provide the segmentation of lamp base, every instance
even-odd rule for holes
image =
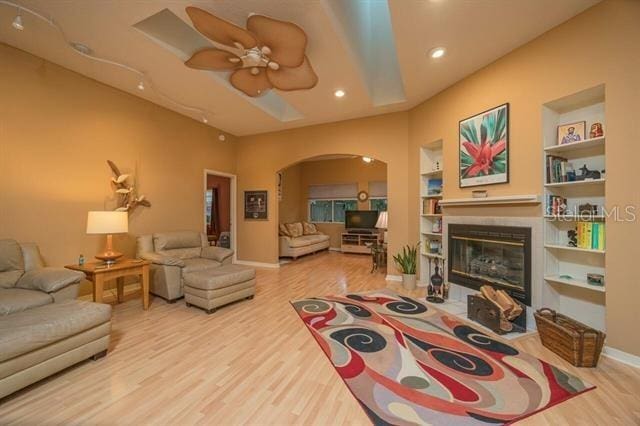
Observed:
[[[123,254],[118,252],[112,251],[106,251],[108,252],[101,253],[94,256],[95,258],[105,262],[107,266],[108,265],[112,265],[115,264],[117,260],[123,256]]]

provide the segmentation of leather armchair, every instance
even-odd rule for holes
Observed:
[[[165,299],[171,303],[184,296],[184,274],[188,273],[217,268],[223,265],[232,264],[233,250],[210,246],[205,234],[194,231],[177,231],[144,235],[137,237],[137,257],[153,262],[150,268],[150,292]]]

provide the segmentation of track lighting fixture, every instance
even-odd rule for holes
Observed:
[[[22,17],[20,13],[20,9],[18,7],[18,13],[14,19],[12,23],[12,25],[16,30],[20,30],[20,31],[24,30],[24,27]]]
[[[140,81],[137,86],[138,89],[142,91],[146,90],[145,89],[144,82],[142,81]]]
[[[208,120],[207,118],[203,116],[202,118],[202,122],[206,124],[207,122],[208,124]]]

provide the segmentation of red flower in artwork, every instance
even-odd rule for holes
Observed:
[[[466,174],[469,177],[474,177],[481,173],[487,175],[493,165],[493,161],[495,157],[505,150],[505,140],[503,139],[492,145],[486,141],[482,142],[479,146],[470,142],[464,142],[463,145],[474,161],[472,165],[469,168]]]

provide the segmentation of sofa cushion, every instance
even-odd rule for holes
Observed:
[[[314,235],[319,233],[315,224],[310,223],[305,221],[302,222],[303,228],[303,235]]]
[[[57,291],[70,285],[79,282],[86,277],[84,273],[63,268],[49,267],[44,267],[37,269],[31,270],[22,275],[22,276],[16,284],[16,287],[27,289],[37,290],[48,293]]]
[[[101,304],[76,300],[71,300],[59,303],[54,303],[6,316],[0,322],[0,362],[65,339],[109,321],[111,317],[111,305]]]
[[[197,257],[197,258],[184,259],[183,261],[185,266],[182,268],[183,273],[189,273],[201,271],[214,268],[217,268],[221,266],[221,263],[217,261],[209,259]]]
[[[289,232],[286,225],[284,224],[279,224],[279,236],[290,236]]]
[[[24,263],[21,246],[14,240],[10,239],[2,239],[0,242],[0,288],[10,288],[14,286],[17,281],[24,272]]]
[[[215,269],[186,274],[184,275],[185,283],[187,286],[203,290],[213,290],[234,285],[255,279],[255,269],[246,266],[238,265],[226,265]]]
[[[316,234],[314,235],[307,235],[295,238],[291,238],[289,242],[289,246],[293,248],[299,247],[303,247],[327,241],[331,238],[327,235],[321,234]]]
[[[4,316],[27,310],[33,308],[53,303],[54,299],[51,295],[40,291],[15,288],[10,288],[8,289],[0,289],[0,316]]]
[[[24,267],[25,271],[46,267],[39,249],[38,245],[34,243],[20,243],[20,245],[23,257]]]
[[[294,238],[295,238],[299,237],[303,235],[303,227],[302,223],[298,222],[294,223],[285,224],[290,236]]]
[[[153,236],[155,251],[159,252],[165,250],[199,247],[203,247],[201,235],[199,232],[191,231],[180,231],[176,232],[157,233]]]
[[[190,248],[184,248],[164,250],[159,251],[156,253],[166,256],[179,259],[186,259],[200,257],[201,247],[194,247]]]

